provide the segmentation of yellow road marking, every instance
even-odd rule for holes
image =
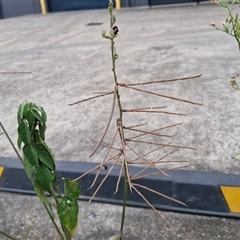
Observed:
[[[2,175],[4,170],[4,167],[0,166],[0,179]]]
[[[226,201],[231,212],[234,213],[240,213],[240,187],[222,186],[220,186],[221,190]]]

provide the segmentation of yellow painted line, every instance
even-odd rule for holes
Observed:
[[[46,14],[47,13],[47,9],[46,2],[45,0],[40,0],[40,3],[42,14]]]
[[[115,0],[116,9],[121,9],[121,0]]]
[[[0,179],[2,175],[4,170],[4,167],[0,166]]]
[[[240,213],[240,187],[222,186],[220,186],[221,190],[229,208],[232,213]]]

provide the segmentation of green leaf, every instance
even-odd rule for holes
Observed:
[[[25,145],[23,148],[23,152],[25,156],[31,165],[34,166],[38,167],[39,165],[37,153],[35,149],[32,145]]]
[[[42,144],[48,151],[51,155],[54,161],[54,158],[55,160],[54,155],[51,148],[49,148],[47,144],[44,142],[42,142]]]
[[[47,116],[45,111],[43,107],[40,107],[40,110],[42,114],[42,117],[45,123],[47,120]]]
[[[21,149],[22,140],[20,135],[18,135],[17,144],[19,149]]]
[[[65,196],[69,198],[70,199],[74,200],[78,200],[80,193],[80,186],[78,182],[72,182],[68,179],[64,179]]]
[[[20,123],[20,122],[23,118],[23,112],[25,103],[24,103],[19,106],[17,115],[18,123]]]
[[[53,216],[54,216],[53,212],[52,211],[52,204],[49,202],[43,189],[38,183],[36,177],[33,182],[34,188],[37,195],[43,204],[47,205]]]
[[[24,119],[27,113],[30,109],[31,103],[25,102],[24,105],[23,113],[23,117]]]
[[[52,170],[55,169],[55,164],[53,158],[51,154],[48,150],[43,144],[42,142],[42,144],[38,144],[34,145],[34,147],[37,153],[37,155],[40,161],[45,164],[48,168]]]
[[[31,135],[28,123],[26,120],[21,120],[23,121],[19,124],[18,129],[18,133],[21,137],[21,139],[25,144],[29,144],[30,146],[31,142]]]
[[[29,128],[31,129],[33,125],[35,118],[35,117],[31,111],[29,109],[25,115],[25,119],[27,120],[29,124]]]
[[[44,124],[45,125],[39,124],[39,129],[40,135],[43,141],[45,140],[45,135],[46,125]]]
[[[39,109],[42,107],[39,107],[35,104],[33,103],[31,107],[31,109],[32,109],[38,112],[42,110]]]
[[[38,144],[42,144],[43,142],[42,137],[41,139],[40,132],[37,130],[34,131],[34,135],[35,143]]]
[[[54,171],[51,172],[44,164],[41,164],[39,168],[36,172],[35,177],[38,183],[42,188],[42,189],[50,192],[52,187],[54,183],[55,175]]]
[[[116,234],[118,235],[115,235],[109,238],[108,240],[117,240],[121,239],[121,235],[120,234]]]
[[[112,37],[106,34],[106,30],[102,30],[102,37],[108,39],[112,39]]]
[[[29,179],[32,179],[32,174],[34,170],[33,166],[32,166],[28,160],[29,159],[24,158],[24,163],[23,161],[24,169]]]
[[[66,227],[73,237],[74,231],[76,229],[78,221],[78,204],[76,200],[69,199],[68,197],[64,196],[61,201],[57,210],[58,215],[62,225]]]
[[[36,111],[32,109],[31,110],[32,113],[39,122],[42,123],[44,122],[42,116]]]

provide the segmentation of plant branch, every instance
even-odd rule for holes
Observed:
[[[30,74],[34,72],[0,72],[0,74],[9,74],[7,75],[12,74]]]
[[[140,179],[151,176],[160,174],[162,172],[158,171],[156,172],[147,174],[136,177],[133,178],[132,176],[131,180],[135,180]],[[164,170],[165,173],[171,171],[184,168],[191,166],[191,164],[187,164],[189,165],[180,166]]]
[[[128,141],[133,139],[141,137],[147,135],[152,135],[162,137],[171,137],[173,136],[169,135],[154,133],[157,131],[159,131],[159,129],[154,129],[156,130],[148,131],[135,129],[123,128],[127,130],[143,133],[126,139],[128,140]]]
[[[89,137],[87,137],[88,139],[96,143],[98,143],[98,141]],[[111,149],[118,151],[122,151],[120,150],[122,149],[116,148],[112,146]],[[107,147],[111,146],[110,145],[102,142],[101,145]]]
[[[101,138],[93,150],[89,157],[89,158],[93,156],[101,144],[110,126],[110,125],[113,115],[116,102],[116,86],[114,89],[113,100],[110,114],[107,124],[107,125],[103,133]]]
[[[153,208],[155,207],[145,198],[143,194],[139,191],[138,190],[134,185],[133,188],[140,197],[147,203],[150,208],[152,208],[155,213],[157,213],[157,215],[161,218],[171,227],[173,226],[164,218],[164,216],[159,213],[160,212],[155,209],[157,208]]]
[[[133,183],[134,186],[142,188],[156,194],[157,195],[158,195],[165,198],[180,204],[186,206],[186,207],[188,206],[184,203],[168,196],[159,192],[156,191],[152,189],[145,186],[139,184]]]
[[[0,234],[8,238],[8,239],[15,240],[17,239],[4,232],[0,230]]]
[[[167,146],[169,147],[180,148],[192,150],[196,150],[195,148],[191,147],[176,145],[162,144],[163,143],[150,142],[144,141],[132,140],[126,139],[126,141],[132,142],[136,142],[141,143],[153,145]]]
[[[141,85],[139,86],[150,84],[160,83],[167,82],[180,81],[184,80],[188,80],[198,78],[202,76],[202,74],[199,75],[189,77],[179,78],[177,78],[165,80],[149,81],[150,82],[136,83],[119,83],[119,86],[125,87],[134,86]]]
[[[19,88],[11,84],[4,81],[1,81],[0,79],[0,83],[2,83],[9,86],[14,88],[20,90]]]
[[[127,86],[121,86],[123,87],[135,90],[136,91],[138,91],[153,95],[161,97],[166,98],[173,100],[179,101],[192,104],[196,105],[200,105],[201,106],[202,104],[195,102],[193,102],[191,101],[178,98],[165,95],[156,93],[154,92],[149,91],[138,88]]]
[[[115,161],[112,165],[108,172],[103,179],[97,188],[94,193],[91,197],[89,201],[90,203],[96,195],[99,190],[109,175],[118,161],[121,155],[121,153],[119,153],[117,157],[116,155],[116,159]]]
[[[152,167],[160,171],[160,172],[166,176],[169,176],[165,173],[163,172],[165,171],[163,171],[156,166],[149,160],[143,156],[141,155],[133,149],[130,145],[126,144],[126,146],[130,149],[138,156],[142,159],[149,163],[149,168]]]
[[[145,110],[129,109],[123,109],[123,112],[131,112],[146,113],[155,113],[168,114],[172,115],[187,116],[184,114],[172,112],[168,112],[164,111]]]
[[[171,153],[166,154],[161,158],[157,161],[156,162],[152,162],[153,165],[156,166],[154,165],[158,163],[165,158],[178,150],[179,149],[176,149],[170,152]],[[132,179],[135,178],[142,173],[151,167],[150,165],[147,167],[146,167],[133,176],[132,175]],[[161,172],[163,172],[162,169]],[[159,170],[158,168],[157,170]]]
[[[0,125],[6,136],[11,145],[15,152],[22,164],[24,163],[24,162],[18,151],[15,146],[6,130],[3,125],[1,121],[0,120]]]
[[[72,103],[69,104],[69,106],[70,106],[81,103],[87,101],[97,98],[112,94],[114,93],[114,91],[110,91],[110,92],[105,93],[92,97],[85,99]]]
[[[175,124],[164,127],[159,128],[149,132],[151,135],[151,133],[155,133],[155,132],[169,128],[183,124],[181,123],[177,123],[179,124]],[[135,125],[134,127],[124,127],[124,129],[136,131],[140,131],[142,130],[138,130],[134,129]],[[141,134],[137,136],[130,138],[128,138],[128,140],[132,140],[132,139],[146,135],[146,133],[142,133],[144,134]],[[169,135],[165,135],[166,137]]]
[[[48,208],[45,203],[43,203],[44,207],[46,210],[55,228],[59,235],[62,240],[66,240],[65,239],[57,225],[54,219],[54,218]]]
[[[115,195],[118,191],[119,184],[121,179],[122,174],[124,165],[124,161],[122,161],[122,162],[119,174],[118,179],[116,184],[116,188],[114,193]]]
[[[148,152],[142,155],[143,156],[145,157],[150,154],[160,149],[166,147],[164,146],[160,146],[156,148],[152,150],[151,150]],[[133,160],[127,162],[130,164],[131,164],[140,159],[142,158],[138,157]]]
[[[83,174],[76,178],[71,181],[72,182],[78,181],[79,180],[88,174],[92,172],[97,169],[100,169],[100,171],[103,166],[102,162],[101,164],[100,164],[93,168],[89,170]],[[114,156],[110,158],[105,161],[104,164],[108,162],[109,161],[110,161],[116,157]]]
[[[105,157],[103,161],[101,163],[97,173],[96,174],[96,175],[93,182],[89,188],[89,189],[92,188],[96,181],[98,177],[104,163],[108,160],[108,156],[111,150],[111,146],[112,146],[116,138],[117,134],[118,131],[116,130],[115,134],[111,143],[109,147]],[[117,153],[117,155],[112,158],[114,158],[119,155]]]

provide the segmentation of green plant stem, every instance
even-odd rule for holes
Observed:
[[[237,36],[236,24],[235,23],[234,19],[232,15],[232,11],[229,6],[227,8],[230,18],[232,21],[233,28],[234,34],[233,35],[237,42],[238,42],[238,47],[240,51],[240,40]]]
[[[57,207],[57,209],[59,205],[59,201],[53,189],[51,189],[50,193],[55,201]]]
[[[127,167],[125,163],[124,165],[124,194],[123,201],[122,214],[121,221],[120,234],[120,238],[118,239],[122,240],[123,236],[123,231],[124,225],[125,215],[127,200],[128,196],[128,192],[129,188],[127,178]]]
[[[62,240],[66,240],[65,239],[57,225],[54,219],[54,218],[46,205],[46,204],[43,203],[44,206],[53,224],[55,228]]]
[[[2,231],[0,231],[0,234],[12,240],[16,240],[17,239],[13,237],[6,233]]]
[[[51,189],[50,193],[52,196],[56,204],[56,205],[58,209],[59,204],[59,200],[56,195],[53,189]],[[67,240],[71,240],[71,237],[66,227],[62,225],[61,224],[62,229]]]
[[[114,77],[114,80],[116,88],[116,94],[118,103],[119,113],[120,117],[119,115],[119,120],[121,124],[120,124],[122,127],[122,110],[120,98],[120,95],[118,87],[117,74],[116,76],[115,63],[116,59],[115,58],[115,50],[114,43],[115,45],[114,39],[111,39],[111,46],[112,62],[112,69]]]
[[[22,164],[24,163],[24,162],[18,151],[12,141],[9,135],[3,125],[1,121],[0,124],[0,125],[6,136],[11,145],[18,157]],[[46,204],[43,203],[44,206],[54,226],[62,240],[66,240],[65,239],[57,225],[51,213],[46,205]],[[5,233],[4,234],[1,230],[0,233],[1,234],[11,239],[14,239],[15,240],[15,238],[13,238]],[[34,187],[34,185],[32,181],[31,179],[31,181],[33,185]],[[56,202],[56,199],[59,200],[57,199],[58,198],[54,198]],[[54,193],[54,195],[53,198],[55,196],[56,197]]]
[[[9,135],[1,122],[0,120],[0,125],[6,136],[11,145],[18,157],[22,164],[23,164],[24,161],[23,160],[15,146],[12,141]]]
[[[120,130],[121,131],[122,143],[124,146],[125,142],[125,141],[123,129],[123,112],[120,99],[120,93],[119,93],[117,77],[115,68],[116,54],[115,56],[116,53],[114,45],[115,44],[114,39],[111,39],[111,45],[112,63],[112,70],[113,72],[115,85],[116,89],[116,93],[119,111],[119,120],[118,118]],[[128,168],[127,163],[125,157],[125,153],[124,156],[124,193],[122,211],[121,223],[120,232],[120,238],[118,239],[122,240],[123,236],[123,232],[125,216],[126,207],[128,195],[129,186],[128,183],[128,177],[127,170],[128,172],[127,166]]]
[[[62,229],[67,240],[71,240],[72,239],[68,230],[65,226],[61,224]],[[52,188],[50,193],[54,199],[56,204],[57,208],[59,207],[59,200],[56,195],[53,189]],[[59,193],[60,195],[60,190]]]

